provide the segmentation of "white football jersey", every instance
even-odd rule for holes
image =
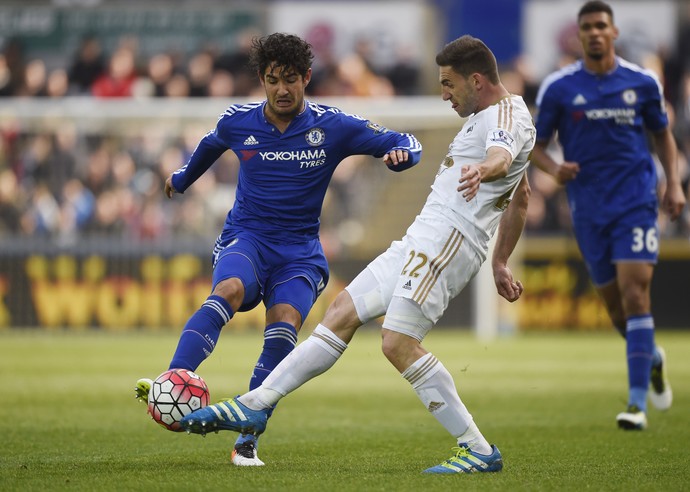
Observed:
[[[454,139],[432,185],[432,190],[420,215],[434,215],[441,214],[448,218],[484,259],[487,253],[489,241],[497,229],[501,214],[509,203],[529,163],[529,156],[534,145],[536,132],[531,115],[521,96],[512,95],[501,99],[498,103],[470,116]],[[458,190],[462,165],[481,162],[485,160],[488,149],[495,146],[503,147],[514,159],[505,177],[491,182],[482,182],[476,195],[469,203]]]

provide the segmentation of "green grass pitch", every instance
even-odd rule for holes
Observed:
[[[627,392],[624,343],[615,333],[531,334],[482,343],[466,331],[432,331],[425,344],[453,373],[461,396],[487,438],[502,450],[505,466],[500,474],[429,476],[419,472],[449,457],[453,440],[421,404],[412,390],[380,353],[378,330],[359,332],[335,368],[282,400],[260,442],[259,456],[268,464],[262,468],[236,468],[229,463],[229,451],[236,434],[225,432],[204,437],[168,432],[147,417],[144,406],[133,399],[133,387],[137,377],[154,377],[165,369],[178,339],[171,333],[122,334],[42,334],[27,332],[0,333],[1,408],[0,487],[2,491],[64,490],[77,491],[226,491],[237,490],[260,491],[411,491],[447,489],[509,491],[613,490],[678,491],[690,488],[690,469],[687,451],[690,440],[690,332],[659,331],[656,340],[666,348],[676,402],[669,412],[649,411],[649,429],[643,433],[617,430],[614,416],[625,407]],[[215,353],[198,370],[210,386],[212,401],[243,392],[261,343],[257,334],[224,335]]]

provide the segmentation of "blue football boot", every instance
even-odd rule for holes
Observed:
[[[201,408],[183,417],[180,422],[183,429],[190,433],[205,435],[209,432],[217,432],[221,430],[229,430],[239,432],[243,434],[251,434],[258,435],[264,432],[271,409],[257,410],[252,410],[244,405],[236,398],[223,400],[215,404]]]
[[[465,445],[461,445],[452,449],[456,454],[438,465],[425,470],[424,473],[442,474],[457,473],[496,472],[501,471],[503,467],[503,463],[501,453],[495,445],[492,445],[492,453],[488,455],[478,454]]]

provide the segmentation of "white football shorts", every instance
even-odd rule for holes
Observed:
[[[359,319],[364,323],[385,314],[383,328],[405,334],[421,341],[446,310],[450,301],[463,289],[476,274],[481,266],[482,259],[463,236],[444,217],[417,217],[402,240],[394,241],[389,248],[370,263],[346,288],[353,300]]]

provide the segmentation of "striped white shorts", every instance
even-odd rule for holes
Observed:
[[[353,300],[360,320],[365,323],[386,313],[383,328],[408,335],[421,341],[443,314],[449,303],[469,282],[479,270],[482,259],[459,231],[444,217],[418,217],[408,229],[402,240],[393,242],[389,248],[370,263],[346,288]]]

